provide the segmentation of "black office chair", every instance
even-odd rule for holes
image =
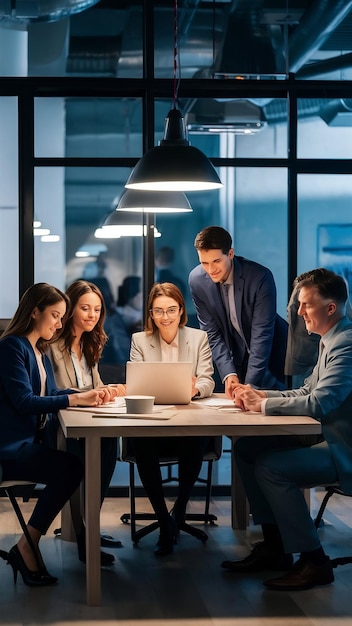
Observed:
[[[35,487],[35,483],[28,481],[12,480],[6,481],[2,481],[2,469],[0,464],[0,496],[5,494],[9,500],[13,508],[17,518],[29,544],[32,546],[32,539],[28,532],[27,527],[17,500],[17,497],[21,497],[24,502],[28,502],[33,493]],[[0,556],[5,559],[7,558],[7,552],[0,550]],[[34,548],[34,555],[36,552]]]
[[[335,484],[325,486],[326,493],[322,501],[316,517],[314,521],[316,528],[323,526],[323,515],[327,505],[330,498],[335,494],[348,497],[351,497],[350,494],[346,494],[340,487],[339,483],[333,483]],[[332,567],[335,568],[339,565],[347,564],[352,562],[352,555],[350,556],[342,557],[338,557],[331,560]]]
[[[131,522],[131,538],[133,543],[137,544],[141,538],[154,531],[159,525],[157,520],[137,530],[136,525],[136,520],[156,520],[155,513],[136,513],[136,504],[135,473],[136,460],[130,438],[122,437],[120,443],[120,460],[125,461],[129,463],[129,479],[130,513],[124,513],[120,518],[123,523]],[[220,459],[222,451],[222,436],[215,436],[210,438],[209,443],[203,457],[203,461],[208,463],[207,472],[207,476],[205,479],[198,477],[197,482],[205,484],[205,505],[204,512],[200,513],[186,513],[186,521],[199,521],[208,524],[213,524],[218,518],[209,512],[211,494],[213,462]],[[177,465],[177,457],[164,457],[160,459],[160,465],[168,469],[167,476],[162,483],[177,482],[178,478],[172,474],[172,466]],[[203,542],[207,541],[208,537],[204,531],[191,525],[186,523],[182,530],[194,536]]]

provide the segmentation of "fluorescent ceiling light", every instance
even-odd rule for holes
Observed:
[[[229,133],[241,135],[252,135],[257,133],[263,129],[267,125],[266,122],[245,122],[241,124],[239,123],[219,123],[218,125],[214,124],[200,124],[192,123],[187,126],[189,132],[193,134],[203,134],[212,133],[214,134]]]
[[[46,236],[50,235],[50,229],[42,228],[34,228],[33,230],[34,236],[38,236],[43,237],[41,236]]]
[[[56,242],[60,241],[60,236],[58,235],[45,235],[41,237],[41,241],[44,242]]]

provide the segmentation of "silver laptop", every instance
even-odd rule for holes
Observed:
[[[191,401],[192,385],[192,362],[152,362],[140,361],[134,362],[128,361],[126,364],[126,391],[127,395],[151,395],[155,396],[155,404],[187,404]]]

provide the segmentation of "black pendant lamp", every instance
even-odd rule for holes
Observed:
[[[203,152],[191,145],[187,138],[184,120],[176,106],[177,98],[177,58],[178,54],[177,43],[177,0],[174,0],[174,90],[173,107],[169,112],[165,120],[164,136],[157,146],[148,151],[138,162],[132,172],[125,186],[127,189],[165,191],[191,191],[216,189],[222,186],[220,179],[213,165]]]

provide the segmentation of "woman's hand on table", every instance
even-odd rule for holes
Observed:
[[[191,396],[192,398],[197,397],[198,397],[199,391],[197,387],[196,388],[197,378],[196,376],[192,376],[192,391]]]
[[[124,384],[109,384],[107,387],[109,390],[111,394],[111,398],[112,400],[117,397],[122,397],[126,396],[126,385]]]
[[[104,388],[99,388],[72,394],[68,395],[69,401],[69,406],[98,406],[103,404],[110,400],[106,398],[110,397],[108,393],[104,392]]]

